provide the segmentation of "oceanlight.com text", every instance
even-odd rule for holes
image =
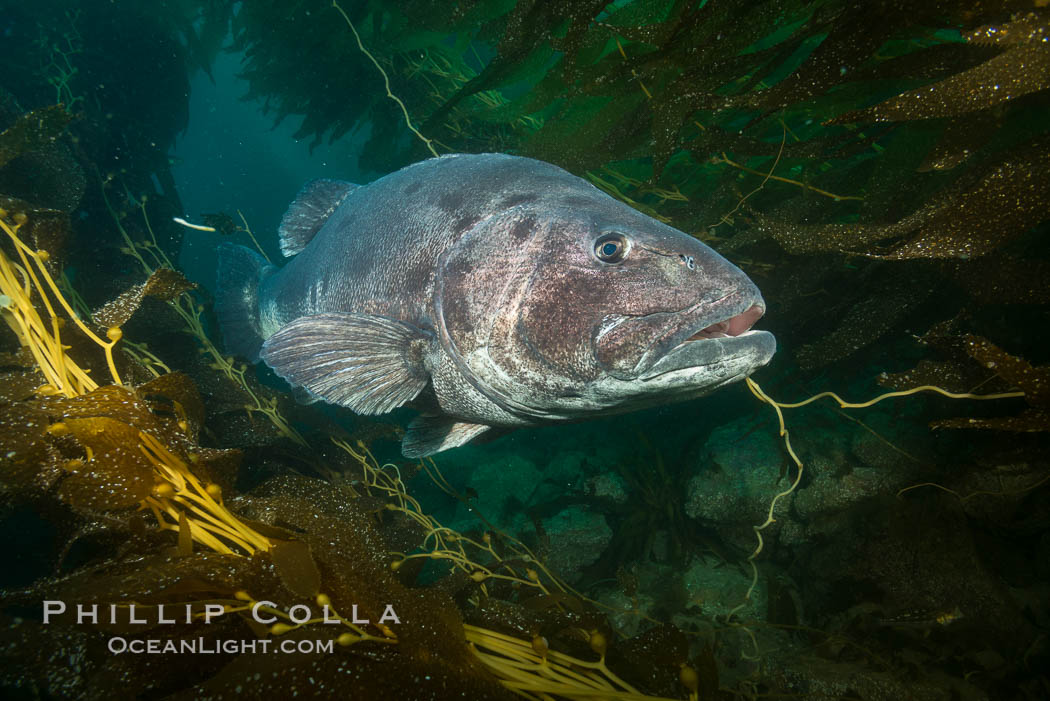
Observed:
[[[116,655],[125,654],[212,654],[275,653],[331,653],[334,649],[334,640],[287,639],[283,640],[264,639],[244,640],[219,640],[202,638],[175,640],[147,639],[130,639],[119,636],[110,637],[107,645],[110,652]]]

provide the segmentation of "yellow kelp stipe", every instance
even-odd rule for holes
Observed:
[[[600,658],[596,661],[588,661],[549,649],[545,638],[537,634],[530,642],[495,631],[465,624],[466,638],[477,656],[500,680],[505,687],[528,699],[605,699],[611,701],[671,701],[663,698],[645,695],[611,671],[605,664],[606,639],[596,630],[589,633],[589,646]],[[689,692],[689,700],[696,701],[698,697],[697,672],[683,664],[679,679]]]
[[[30,353],[47,382],[39,391],[44,394],[76,397],[99,389],[99,384],[65,352],[70,347],[62,344],[61,332],[66,322],[55,310],[62,309],[81,331],[104,350],[113,384],[122,384],[113,358],[113,347],[123,338],[120,327],[110,327],[104,340],[83,323],[61,292],[46,264],[49,258],[47,251],[35,251],[19,238],[18,231],[28,219],[22,214],[16,214],[8,221],[6,212],[0,209],[0,226],[13,244],[20,262],[11,261],[0,249],[0,305],[4,319]],[[270,541],[245,525],[223,505],[217,484],[202,485],[190,471],[187,465],[152,435],[139,431],[140,449],[154,466],[156,486],[152,494],[140,506],[152,509],[161,528],[180,532],[185,527],[192,540],[218,552],[229,554],[239,551],[248,555],[273,547]],[[43,319],[37,305],[42,305],[49,320]]]
[[[73,397],[95,389],[99,386],[89,375],[89,371],[82,368],[64,353],[70,347],[62,345],[61,332],[67,321],[56,313],[56,307],[63,309],[80,331],[103,349],[113,384],[122,384],[114,362],[113,349],[122,336],[121,328],[113,327],[107,331],[105,340],[85,325],[61,293],[46,264],[50,256],[46,250],[34,251],[18,237],[18,230],[28,220],[24,214],[15,214],[8,220],[7,212],[0,208],[0,227],[13,244],[20,262],[12,261],[0,250],[0,306],[4,320],[13,330],[22,344],[32,355],[47,383],[41,390],[46,394],[60,394],[66,397]],[[48,318],[44,321],[34,303],[34,297],[43,306]]]
[[[271,541],[245,525],[222,504],[221,489],[215,484],[202,484],[190,471],[185,463],[167,449],[160,441],[144,432],[140,432],[140,450],[154,466],[159,480],[151,495],[143,503],[153,511],[162,529],[178,531],[187,526],[192,539],[220,553],[236,554],[233,545],[250,555],[258,551],[268,551],[272,546]]]

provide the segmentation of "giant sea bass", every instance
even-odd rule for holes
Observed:
[[[406,457],[424,456],[464,444],[492,427],[516,427],[611,414],[698,397],[747,376],[770,360],[777,345],[771,333],[751,329],[766,308],[756,285],[739,269],[698,240],[637,211],[556,166],[531,159],[497,154],[443,156],[418,163],[363,186],[327,179],[306,184],[280,223],[280,245],[289,262],[278,269],[247,248],[224,243],[220,255],[217,310],[228,350],[256,361],[261,359],[281,377],[316,398],[365,414],[381,414],[407,404],[421,412],[409,425],[401,448]]]

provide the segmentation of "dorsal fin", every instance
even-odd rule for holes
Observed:
[[[285,257],[291,257],[301,252],[350,192],[360,186],[348,182],[326,179],[316,179],[305,184],[285,213],[279,228],[279,240],[281,251]]]

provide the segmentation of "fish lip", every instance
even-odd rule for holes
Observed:
[[[699,367],[729,358],[751,355],[755,368],[768,363],[775,351],[776,343],[772,333],[750,328],[765,314],[765,303],[754,287],[729,294],[714,302],[701,302],[682,312],[687,319],[654,343],[645,353],[639,365],[639,379],[646,380],[671,371]]]
[[[712,367],[714,382],[720,385],[739,379],[768,363],[776,352],[776,340],[772,333],[762,330],[749,330],[739,335],[705,339],[683,343],[675,347],[638,377],[641,381],[648,381],[679,371],[697,370],[706,367]]]

